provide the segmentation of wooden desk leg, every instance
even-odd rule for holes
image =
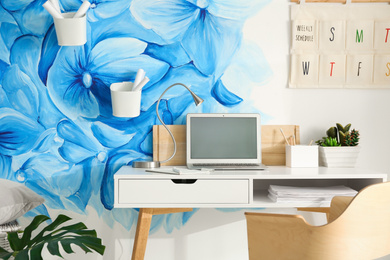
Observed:
[[[192,211],[192,208],[141,208],[139,212],[138,220],[133,248],[132,256],[132,260],[143,260],[145,255],[146,248],[150,227],[153,215],[164,214],[184,212]]]
[[[133,247],[132,260],[143,260],[144,258],[149,232],[150,227],[153,214],[153,209],[140,208],[139,213],[136,231],[134,243]]]

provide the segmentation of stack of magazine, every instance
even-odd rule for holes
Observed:
[[[277,202],[330,202],[334,196],[355,196],[357,193],[357,191],[350,188],[342,185],[338,186],[322,187],[298,187],[286,186],[270,185],[268,191],[269,192],[268,196],[272,201]]]

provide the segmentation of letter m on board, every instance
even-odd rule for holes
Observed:
[[[309,71],[310,63],[309,61],[307,62],[302,62],[303,75],[308,75]]]
[[[360,31],[360,33],[360,35],[358,30],[356,30],[356,31],[356,42],[358,43],[363,42],[363,30]]]

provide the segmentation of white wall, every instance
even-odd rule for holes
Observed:
[[[390,160],[388,150],[390,146],[390,120],[389,116],[390,106],[390,90],[360,90],[349,89],[345,90],[323,89],[291,89],[287,88],[289,69],[289,2],[285,0],[274,0],[246,23],[244,34],[245,38],[256,42],[263,50],[272,68],[274,75],[266,85],[258,86],[253,90],[253,98],[258,109],[273,118],[266,124],[296,124],[300,126],[302,143],[308,143],[312,139],[317,140],[324,136],[326,130],[337,122],[344,124],[351,123],[353,127],[360,130],[362,151],[359,156],[358,167],[369,168],[388,173],[390,169]],[[247,259],[246,223],[244,217],[245,210],[227,213],[214,209],[201,209],[192,217],[184,227],[169,234],[162,229],[149,237],[145,260],[228,260]],[[130,259],[135,229],[128,232],[118,224],[112,229],[99,219],[94,211],[90,210],[88,217],[75,215],[76,219],[83,221],[91,228],[95,228],[107,247],[106,255],[102,258],[97,255],[87,254],[83,259]],[[313,224],[320,224],[324,222],[324,216],[305,214]],[[291,209],[275,210],[271,212],[296,213]],[[72,255],[69,259],[80,259],[80,255]]]

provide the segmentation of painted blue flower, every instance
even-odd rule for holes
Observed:
[[[56,108],[48,95],[47,89],[43,84],[38,74],[38,66],[40,55],[41,42],[38,37],[27,35],[18,38],[12,45],[10,56],[10,60],[12,65],[4,74],[3,87],[6,91],[9,100],[12,99],[11,104],[22,113],[26,113],[34,118],[47,129],[50,128],[55,127],[59,120],[63,119],[63,114]]]
[[[133,0],[130,9],[135,18],[145,27],[153,30],[169,43],[173,43],[179,41],[197,68],[206,75],[210,75],[214,74],[218,79],[228,65],[240,45],[242,36],[242,27],[245,20],[259,10],[268,0],[225,1],[223,0],[196,1],[176,0],[165,0],[161,1],[147,0]]]
[[[139,68],[143,68],[150,79],[150,84],[157,82],[167,71],[168,65],[165,63],[142,54],[146,47],[146,43],[140,41],[132,38],[108,38],[98,43],[90,50],[86,47],[71,47],[61,48],[49,72],[47,84],[50,96],[58,108],[66,115],[71,118],[83,117],[90,118],[95,118],[101,115],[105,117],[111,117],[112,115],[109,85],[115,82],[133,81],[136,73]]]
[[[51,15],[41,6],[46,0],[20,0],[16,1],[8,0],[0,0],[1,4],[14,18],[17,22],[19,27],[23,34],[30,34],[38,36],[44,36],[47,30],[50,26],[53,21]]]
[[[0,4],[0,81],[2,78],[3,72],[7,65],[10,63],[9,58],[10,54],[10,50],[15,39],[22,35],[21,34],[19,27],[15,20],[10,13],[8,13]]]
[[[15,172],[15,178],[45,198],[45,204],[51,208],[60,209],[66,209],[81,213],[84,213],[86,207],[91,197],[93,190],[96,189],[96,181],[100,183],[102,174],[99,174],[99,164],[94,159],[90,159],[80,164],[72,164],[65,162],[53,154],[43,153],[32,157],[27,160],[20,169]]]
[[[5,72],[3,78],[3,89],[6,94],[9,101],[12,105],[14,109],[20,112],[33,119],[38,120],[38,116],[39,96],[38,91],[34,84],[28,76],[19,69],[18,65],[11,65]]]
[[[12,156],[21,154],[29,151],[33,148],[35,143],[44,129],[40,124],[26,116],[12,109],[8,108],[0,108],[0,154]]]

